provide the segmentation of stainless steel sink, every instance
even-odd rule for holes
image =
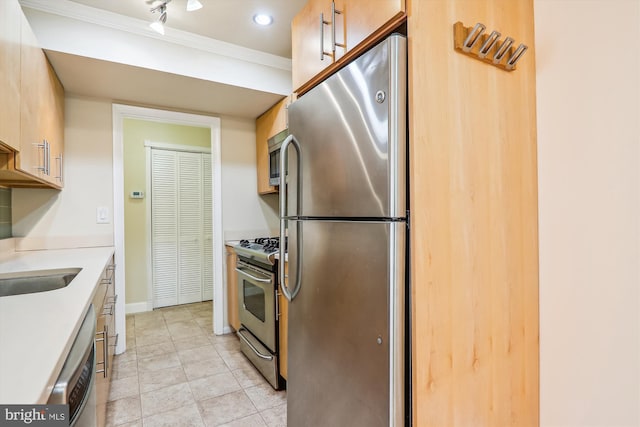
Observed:
[[[69,268],[67,269],[59,269],[21,272],[0,274],[0,297],[43,292],[59,289],[67,286],[76,276],[80,272],[81,268]]]

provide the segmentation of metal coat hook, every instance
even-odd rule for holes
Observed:
[[[464,26],[461,21],[454,24],[454,49],[459,52],[495,66],[507,71],[513,71],[517,63],[522,57],[528,48],[525,44],[521,43],[516,49],[512,47],[515,41],[512,37],[506,37],[500,44],[501,33],[494,30],[489,35],[483,34],[486,28],[485,24],[477,23],[473,28]]]

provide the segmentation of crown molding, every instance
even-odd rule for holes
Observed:
[[[117,30],[177,45],[200,50],[214,54],[246,62],[288,71],[292,70],[291,59],[255,50],[165,26],[165,36],[159,35],[149,28],[149,22],[73,2],[69,0],[18,0],[22,7],[31,9]]]

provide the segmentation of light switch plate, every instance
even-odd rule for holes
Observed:
[[[96,214],[96,223],[101,224],[106,224],[110,222],[109,217],[109,211],[108,207],[97,207]]]

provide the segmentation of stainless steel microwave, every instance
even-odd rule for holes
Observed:
[[[288,128],[268,139],[269,165],[269,185],[274,186],[279,186],[280,174],[280,147],[289,134]]]

